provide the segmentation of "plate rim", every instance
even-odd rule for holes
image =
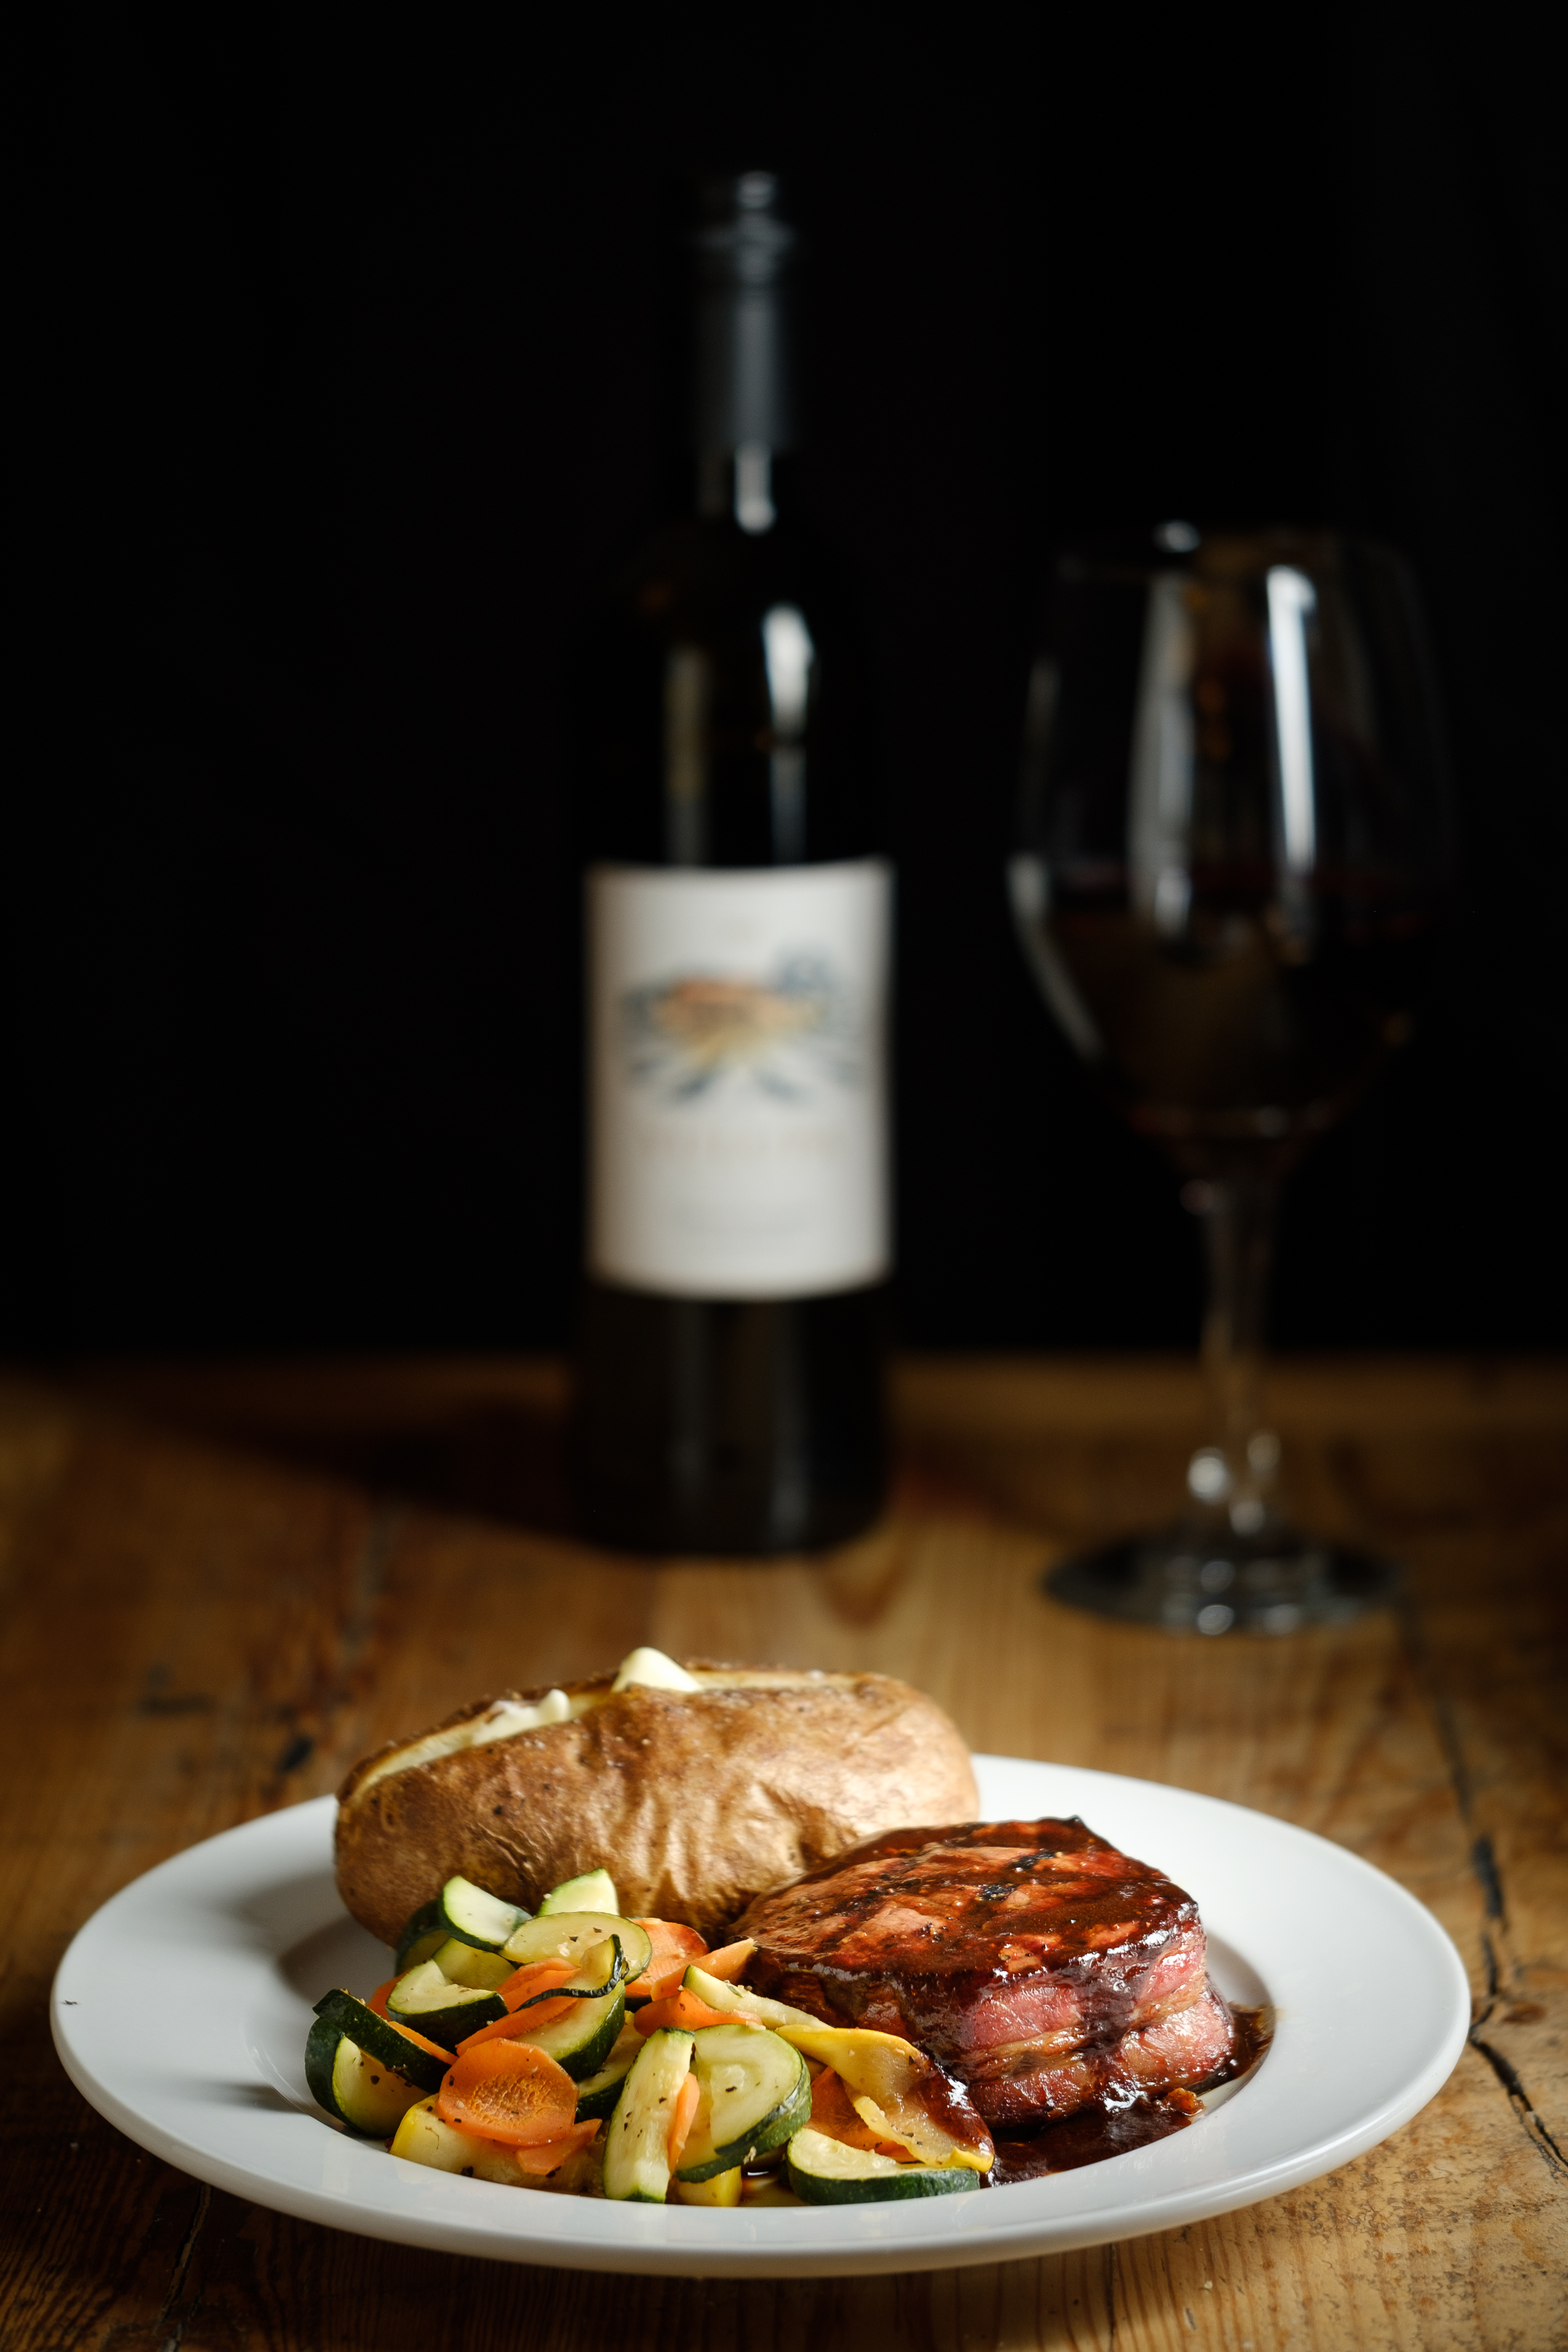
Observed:
[[[1326,1855],[1400,1910],[1447,1969],[1452,2007],[1425,2061],[1375,2106],[1331,2137],[1314,2139],[1237,2176],[1183,2181],[1105,2208],[1100,2217],[996,2210],[994,2200],[1014,2191],[983,2192],[984,2217],[964,2200],[923,2200],[918,2208],[791,2209],[777,2217],[840,2231],[850,2212],[861,2222],[857,2233],[803,2247],[756,2240],[702,2242],[683,2225],[721,2218],[679,2208],[638,2209],[635,2229],[602,2236],[588,2229],[515,2226],[563,2221],[570,2200],[529,2199],[520,2210],[517,2191],[470,2180],[458,2216],[399,2209],[395,2198],[372,2199],[275,2178],[187,2139],[126,2097],[75,2048],[61,1989],[124,1904],[146,1897],[165,1876],[189,1874],[195,1856],[289,1838],[302,1845],[336,1811],[330,1794],[252,1817],[166,1857],[108,1897],[72,1937],[51,1984],[50,2018],[55,2048],[68,2076],[87,2101],[137,2145],[191,2176],[269,2209],[380,2240],[538,2265],[666,2275],[800,2276],[963,2267],[1131,2239],[1245,2208],[1332,2171],[1397,2131],[1436,2095],[1456,2065],[1469,2031],[1472,1996],[1460,1955],[1435,1914],[1398,1881],[1351,1850],[1287,1820],[1196,1790],[1048,1759],[975,1753],[977,1773],[1023,1768],[1207,1814],[1218,1823],[1230,1817]],[[380,2158],[379,2147],[333,2133],[335,2145]],[[600,2200],[574,2200],[581,2215],[605,2215]],[[930,2232],[923,2240],[904,2235],[918,2221]],[[258,2081],[268,2080],[247,2042]]]

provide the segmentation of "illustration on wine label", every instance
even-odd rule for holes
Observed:
[[[826,958],[799,952],[787,955],[764,980],[719,972],[692,971],[625,993],[622,1012],[629,1076],[665,1099],[676,1102],[752,1086],[780,1101],[807,1103],[826,1085],[855,1086],[864,1077],[859,1020],[851,993]]]
[[[801,1297],[876,1282],[888,1271],[884,1050],[889,872],[878,860],[782,869],[682,871],[599,868],[590,877],[592,1176],[589,1266],[602,1280],[696,1297]]]

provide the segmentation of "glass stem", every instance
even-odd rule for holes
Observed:
[[[1190,1482],[1200,1501],[1222,1507],[1235,1532],[1244,1536],[1258,1533],[1270,1515],[1279,1445],[1262,1423],[1261,1383],[1264,1325],[1279,1189],[1272,1180],[1247,1173],[1207,1185],[1205,1208],[1208,1293],[1201,1348],[1216,1442],[1194,1458]]]

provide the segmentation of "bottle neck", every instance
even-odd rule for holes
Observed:
[[[698,513],[708,520],[730,520],[749,536],[763,536],[790,510],[793,462],[788,454],[760,442],[747,442],[731,448],[700,450],[696,462],[695,501]]]
[[[780,460],[794,447],[795,434],[790,317],[784,277],[795,234],[772,210],[776,185],[766,174],[749,174],[728,189],[721,213],[697,239],[698,270],[691,444],[696,453],[696,504],[705,519],[729,518],[746,534],[761,536],[773,528],[779,511]]]

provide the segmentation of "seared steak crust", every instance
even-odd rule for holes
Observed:
[[[903,1829],[869,1841],[752,1905],[736,1927],[759,1947],[747,1976],[759,1989],[831,2021],[899,2033],[924,2048],[963,2082],[987,2120],[1006,2123],[1069,2113],[1091,2100],[1114,2105],[1215,2074],[1230,2054],[1232,2025],[1224,2003],[1207,1986],[1204,1932],[1194,1900],[1162,1874],[1128,1857],[1074,1819]]]

